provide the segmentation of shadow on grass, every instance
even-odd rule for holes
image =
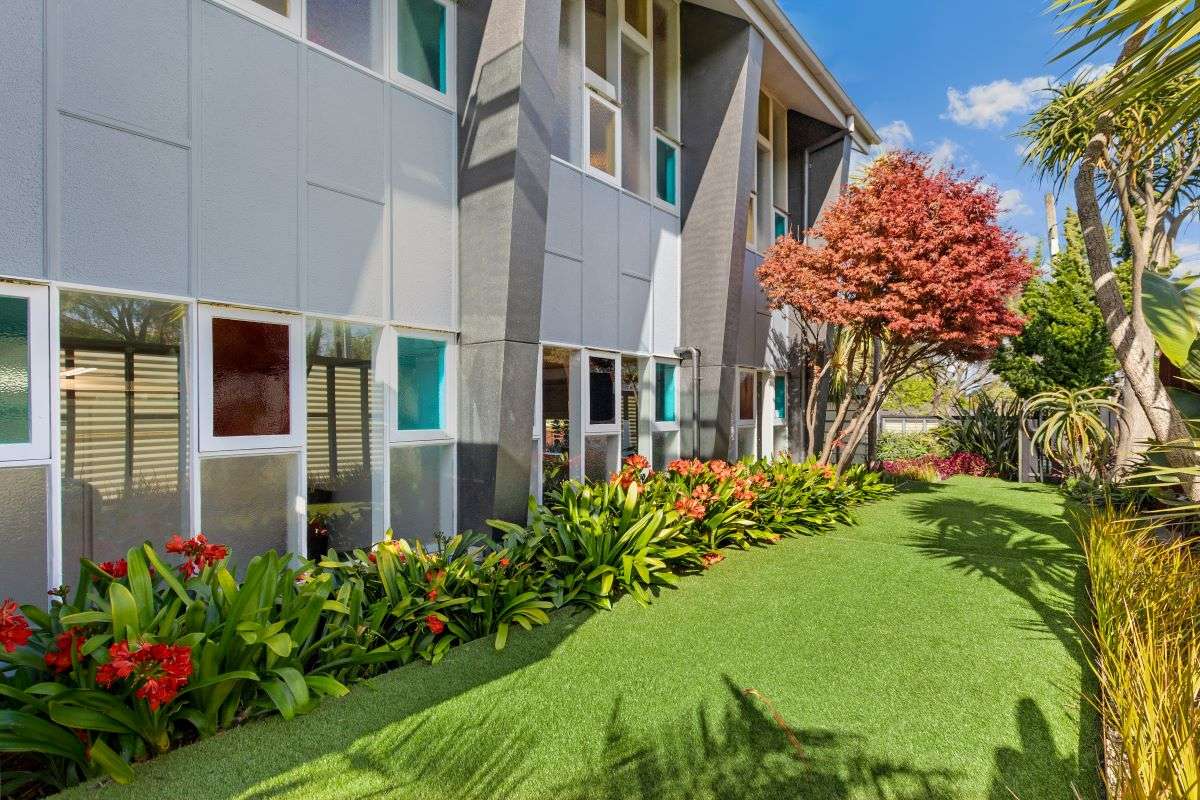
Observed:
[[[1033,612],[1033,616],[1014,623],[1020,628],[1036,635],[1052,635],[1080,668],[1081,685],[1062,688],[1078,698],[1077,720],[1079,731],[1077,754],[1070,757],[1076,787],[1086,796],[1094,795],[1097,784],[1099,719],[1091,699],[1098,688],[1081,628],[1090,621],[1086,568],[1075,533],[1062,517],[1017,509],[1007,505],[964,499],[941,498],[918,501],[911,511],[915,519],[931,527],[907,542],[929,557],[942,561],[953,569],[992,580],[1016,596]],[[1032,700],[1025,699],[1017,706],[1017,722],[1024,746],[1024,764],[1033,765],[1040,754],[1054,754],[1048,725]],[[1017,756],[997,751],[998,786],[1020,784],[1019,776],[1012,768]],[[1014,795],[1005,791],[989,800],[1012,799]],[[1014,791],[1019,798],[1034,798],[1040,794]],[[1037,747],[1029,749],[1035,739]]]
[[[1021,698],[1015,710],[1016,723],[1020,742],[1020,748],[1002,747],[997,749],[994,756],[995,767],[988,800],[1033,800],[1046,796],[1047,787],[1065,787],[1073,786],[1081,791],[1084,797],[1095,796],[1089,791],[1095,784],[1094,778],[1081,786],[1078,782],[1081,776],[1080,759],[1073,754],[1059,754],[1049,722],[1035,701],[1029,698]]]
[[[702,706],[690,714],[665,722],[651,736],[633,732],[619,703],[612,709],[602,749],[582,777],[555,794],[567,800],[774,800],[786,797],[807,800],[840,800],[853,797],[874,800],[957,800],[956,774],[948,770],[926,770],[869,755],[861,737],[820,729],[794,729],[760,701],[746,695],[726,677],[727,697],[713,707]]]

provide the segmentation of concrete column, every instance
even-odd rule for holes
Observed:
[[[550,156],[551,122],[555,100],[552,83],[556,67],[560,3],[541,0],[476,0],[458,5],[457,29],[459,118],[459,248],[461,332],[458,468],[459,472],[459,529],[486,530],[486,519],[494,517],[523,522],[529,495]]]
[[[732,450],[731,431],[736,410],[736,364],[742,296],[745,272],[746,215],[754,174],[757,104],[761,78],[763,39],[746,21],[686,2],[681,6],[682,136],[683,141],[681,305],[683,345],[700,348],[700,456],[728,458]]]

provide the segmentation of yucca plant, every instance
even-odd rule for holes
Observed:
[[[983,457],[999,477],[1012,479],[1016,477],[1018,456],[1021,410],[1020,400],[994,396],[981,392],[969,397],[956,400],[952,412],[942,420],[938,430],[948,452],[974,453]]]

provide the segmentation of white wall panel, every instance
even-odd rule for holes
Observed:
[[[306,60],[307,84],[307,140],[306,145],[307,179],[326,186],[355,193],[382,203],[386,201],[387,175],[386,145],[387,127],[385,86],[383,82],[323,54],[310,51]]]
[[[581,262],[552,253],[546,253],[542,294],[541,339],[574,345],[582,342],[582,266]]]
[[[583,259],[582,248],[582,227],[583,223],[582,184],[585,179],[580,172],[552,159],[550,166],[549,193],[547,217],[546,250],[579,260]]]
[[[43,2],[39,0],[4,0],[0,28],[0,174],[0,274],[43,276],[45,272],[43,252],[43,138],[44,132],[43,71],[44,67]]]
[[[679,346],[680,272],[680,242],[678,217],[656,209],[652,211],[651,240],[653,267],[652,286],[653,308],[653,326],[652,349],[655,354],[672,355],[675,348]]]
[[[623,274],[620,276],[619,299],[619,347],[627,351],[649,352],[651,348],[652,330],[651,281],[637,277]]]
[[[308,189],[307,212],[307,233],[306,304],[309,310],[338,315],[368,316],[377,318],[386,316],[386,211],[382,204],[310,185]]]
[[[619,231],[620,267],[622,272],[651,278],[652,265],[651,234],[651,205],[645,201],[623,192],[620,197],[619,218]]]
[[[582,285],[584,302],[582,332],[583,344],[590,346],[612,348],[618,347],[618,237],[614,234],[618,229],[619,190],[595,178],[585,177],[583,185],[583,216],[587,223],[583,228],[583,264]]]

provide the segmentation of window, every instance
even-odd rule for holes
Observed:
[[[774,240],[773,231],[774,222],[771,201],[772,186],[771,181],[771,156],[769,147],[760,146],[757,151],[756,183],[756,208],[759,212],[757,216],[753,218],[758,229],[757,233],[756,244],[764,250]]]
[[[621,115],[622,137],[622,186],[641,197],[649,197],[649,149],[648,144],[649,126],[649,56],[628,37],[622,37],[621,81],[622,103]],[[630,0],[626,7],[637,4]]]
[[[675,364],[659,362],[655,366],[655,421],[660,422],[677,422],[677,403],[676,374],[677,368]]]
[[[300,453],[271,453],[232,455],[203,458],[200,463],[201,501],[201,528],[210,540],[229,546],[238,574],[243,574],[252,557],[270,550],[280,553],[299,552],[302,545],[299,532],[304,499],[300,484]]]
[[[379,45],[381,24],[381,0],[306,0],[306,31],[308,40],[363,66],[378,72],[382,69],[381,49]]]
[[[746,247],[752,250],[756,250],[757,240],[757,198],[756,193],[752,192],[748,203],[746,221]]]
[[[654,100],[653,123],[656,128],[678,138],[678,88],[679,84],[678,5],[674,0],[653,0],[652,26],[653,76],[653,92]]]
[[[583,12],[581,0],[562,0],[560,19],[552,129],[551,154],[573,164],[581,164],[582,122],[583,118],[582,67]]]
[[[645,38],[649,35],[649,15],[647,11],[647,0],[625,0],[625,22],[638,33]]]
[[[47,600],[47,588],[51,583],[47,545],[48,517],[48,467],[44,465],[9,467],[0,469],[0,503],[5,511],[0,517],[0,545],[3,549],[4,558],[0,559],[0,600],[10,597],[22,604],[28,603],[44,608]],[[77,572],[66,579],[74,585]]]
[[[616,359],[593,355],[588,358],[588,421],[591,428],[602,426],[615,426],[617,422],[616,411],[618,389]]]
[[[447,6],[439,0],[397,0],[397,67],[400,73],[441,93],[447,93],[448,79],[447,71],[448,59]]]
[[[776,208],[784,212],[789,211],[788,186],[787,123],[787,107],[778,102],[772,100],[772,130],[771,141],[772,145],[773,201]]]
[[[760,92],[758,103],[757,122],[758,130],[758,134],[764,138],[769,140],[771,133],[771,102],[768,96],[764,93]]]
[[[432,543],[438,533],[451,536],[455,533],[454,446],[449,444],[418,446],[400,446],[392,448],[390,462],[391,517],[389,526],[397,537]]]
[[[306,396],[307,400],[307,553],[311,556],[323,554],[332,548],[340,553],[371,545],[374,531],[383,531],[387,526],[382,513],[382,459],[383,399],[373,366],[380,335],[377,327],[322,319],[307,320]]]
[[[444,339],[398,335],[396,341],[397,362],[396,401],[396,431],[442,431],[446,429],[446,358],[447,344]]]
[[[589,93],[589,122],[586,128],[588,136],[587,148],[590,167],[611,177],[616,177],[618,158],[616,130],[617,122],[617,108],[593,93]]]
[[[590,481],[597,482],[603,482],[607,480],[612,472],[617,470],[620,457],[618,436],[602,435],[586,437],[583,477]]]
[[[613,57],[611,44],[612,36],[610,29],[610,13],[613,0],[585,0],[585,46],[584,63],[587,69],[597,77],[605,81],[611,81],[615,77],[611,68]]]
[[[787,235],[787,218],[785,214],[777,210],[776,209],[774,216],[774,238],[777,239]]]
[[[250,15],[284,28],[294,33],[298,33],[299,27],[299,12],[300,0],[229,0],[234,5]]]
[[[574,434],[572,423],[572,352],[561,348],[544,348],[542,357],[541,384],[542,436],[542,488],[544,494],[555,490],[570,477]]]
[[[118,558],[147,538],[157,539],[189,530],[189,453],[185,396],[186,365],[182,356],[188,308],[184,304],[115,295],[62,291],[59,298],[59,382],[62,560],[65,582],[74,582],[80,557],[101,561]]]
[[[677,188],[677,150],[675,146],[661,137],[656,137],[656,196],[663,202],[673,206],[676,204]]]
[[[773,402],[775,419],[777,424],[782,423],[787,419],[787,379],[782,375],[776,375],[773,379]]]
[[[203,306],[199,310],[201,335],[200,360],[200,446],[205,451],[301,446],[304,434],[303,379],[304,326],[301,318],[282,314]]]
[[[640,421],[641,408],[640,395],[640,368],[638,358],[627,356],[622,358],[621,397],[621,455],[625,457],[639,452]]]
[[[754,372],[746,370],[739,370],[738,377],[738,415],[739,425],[749,424],[753,425],[756,418],[755,410],[756,396],[756,381]]]
[[[48,460],[50,456],[49,433],[48,292],[45,287],[0,283],[0,461]]]

